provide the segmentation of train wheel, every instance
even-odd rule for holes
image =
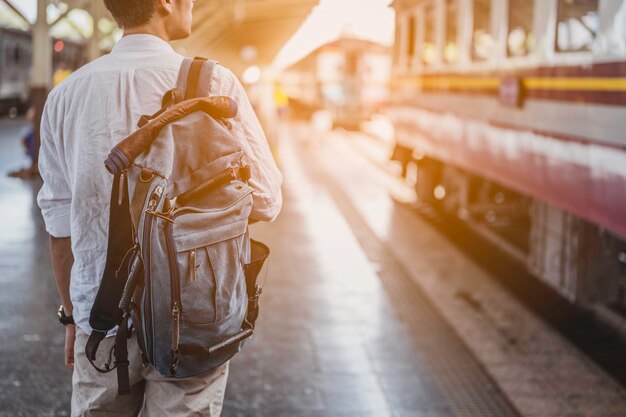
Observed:
[[[441,179],[442,165],[439,161],[426,157],[416,160],[417,170],[417,178],[415,184],[415,190],[419,201],[428,204],[436,204],[444,198],[445,198],[445,189],[442,191]]]

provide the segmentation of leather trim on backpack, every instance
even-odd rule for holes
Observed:
[[[215,118],[229,118],[234,117],[237,113],[237,105],[231,98],[224,96],[218,96],[214,97],[203,97],[184,101],[169,108],[164,112],[156,117],[144,126],[135,131],[116,146],[113,149],[105,162],[106,167],[109,172],[116,174],[128,168],[137,157],[147,149],[163,128],[169,124],[174,122],[193,112],[200,111],[205,113]]]

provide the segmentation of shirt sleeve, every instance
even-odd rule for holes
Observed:
[[[253,197],[252,219],[271,222],[277,218],[282,206],[282,197],[281,188],[283,177],[276,164],[264,132],[241,82],[237,78],[231,71],[221,66],[216,66],[224,74],[218,74],[218,77],[223,75],[223,80],[219,89],[220,94],[232,98],[238,104],[238,113],[234,118],[229,120],[232,126],[231,133],[240,140],[244,151],[244,161],[251,167],[251,179],[249,183],[255,190]]]
[[[51,112],[55,110],[50,99],[46,103],[42,117],[40,130],[41,144],[38,163],[40,174],[43,180],[43,185],[38,194],[37,201],[42,213],[47,232],[52,236],[58,238],[71,236],[70,218],[72,193],[68,183],[67,169],[63,153],[63,143],[58,130],[52,127],[51,118]]]

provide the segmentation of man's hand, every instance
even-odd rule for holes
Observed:
[[[70,297],[70,274],[73,263],[73,255],[71,249],[71,238],[57,238],[50,236],[50,250],[53,269],[56,282],[63,308],[63,312],[68,316],[73,315],[73,308]],[[74,346],[76,335],[76,326],[69,324],[65,326],[66,337],[64,350],[65,364],[69,369],[74,369]]]
[[[65,347],[64,351],[65,355],[65,365],[70,369],[74,370],[74,346],[76,335],[76,325],[69,324],[65,326],[66,337],[65,338]]]

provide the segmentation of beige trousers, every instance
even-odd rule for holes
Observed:
[[[140,350],[135,335],[128,341],[129,370],[131,394],[122,396],[117,395],[117,378],[116,371],[105,374],[98,373],[87,360],[84,350],[88,338],[87,334],[77,328],[74,348],[75,362],[72,380],[71,417],[89,417],[93,416],[112,417],[140,416],[144,417],[179,416],[218,417],[221,412],[228,373],[228,362],[216,369],[196,377],[177,379],[161,377],[152,366],[142,367]],[[103,339],[98,350],[99,364],[107,357],[114,342],[114,336]]]

